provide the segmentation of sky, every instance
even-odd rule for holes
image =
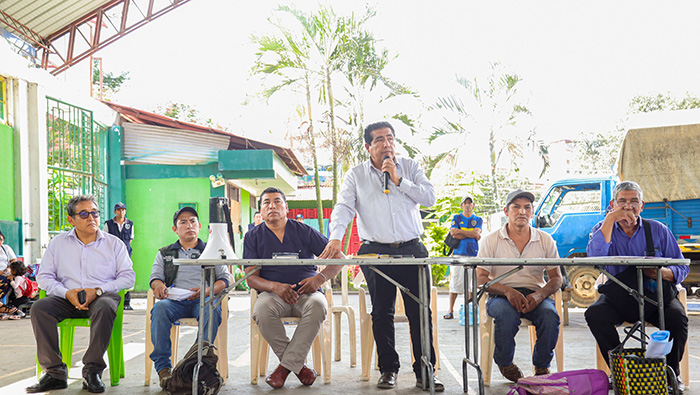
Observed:
[[[681,97],[687,92],[700,97],[700,55],[697,48],[699,4],[695,2],[595,1],[443,1],[386,0],[370,4],[378,12],[368,26],[385,47],[398,56],[385,71],[393,80],[407,84],[420,93],[424,105],[434,104],[437,98],[457,91],[454,76],[485,78],[491,62],[500,62],[505,68],[521,77],[520,93],[533,115],[531,120],[539,138],[545,142],[612,130],[626,118],[630,101],[633,96],[666,93]],[[253,99],[247,106],[242,103],[261,90],[260,80],[250,76],[256,49],[250,40],[251,34],[264,35],[276,32],[268,21],[279,1],[237,2],[226,0],[193,0],[112,44],[96,55],[103,58],[105,71],[129,71],[131,78],[112,101],[146,110],[153,110],[170,102],[187,103],[237,134],[281,145],[284,134],[297,128],[293,119],[298,101],[292,94],[284,94],[265,102]],[[88,88],[88,62],[83,62],[59,77]],[[339,14],[362,13],[366,2],[326,1]],[[381,117],[386,111],[384,104],[368,103],[366,119]],[[294,6],[306,11],[313,11],[319,3],[315,1],[295,1]],[[394,106],[410,105],[398,99]],[[423,140],[415,140],[415,144],[428,145]],[[398,126],[397,134],[406,132]]]

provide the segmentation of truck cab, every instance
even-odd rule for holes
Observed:
[[[551,234],[557,245],[558,252],[560,257],[577,257],[586,256],[586,248],[593,226],[604,219],[611,197],[612,191],[617,182],[617,177],[600,177],[596,178],[566,179],[558,181],[551,185],[540,201],[533,216],[532,226]],[[567,274],[572,290],[572,304],[578,307],[585,307],[594,301],[595,296],[594,283],[599,274],[595,268],[575,266],[567,268]]]

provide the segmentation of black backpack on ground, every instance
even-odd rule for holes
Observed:
[[[188,395],[192,394],[192,382],[194,370],[198,362],[197,343],[195,343],[173,369],[171,377],[166,380],[165,391],[170,395]],[[199,370],[198,381],[199,381],[197,393],[203,395],[213,395],[218,393],[224,381],[217,369],[218,357],[216,351],[216,347],[204,340],[203,344],[202,361],[202,365]]]

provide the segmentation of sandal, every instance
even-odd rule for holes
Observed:
[[[5,305],[1,306],[0,307],[0,314],[11,314],[16,312],[17,310],[18,309],[14,307],[10,308]]]
[[[443,316],[444,319],[452,319],[454,318],[453,313],[448,313]]]

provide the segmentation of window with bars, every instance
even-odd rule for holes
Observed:
[[[69,200],[77,195],[93,194],[97,199],[100,212],[108,213],[107,206],[107,128],[93,120],[93,112],[52,98],[47,97],[47,151],[49,223],[49,234],[54,235],[71,227],[66,218],[65,208]]]

